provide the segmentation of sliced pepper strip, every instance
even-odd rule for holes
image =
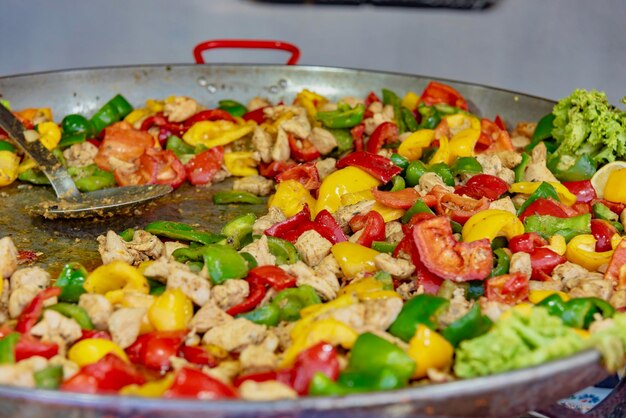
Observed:
[[[336,168],[341,169],[350,166],[358,167],[374,177],[383,183],[389,182],[393,177],[402,172],[402,169],[394,164],[391,160],[385,157],[367,152],[362,151],[358,151],[349,154],[341,159],[336,163]]]
[[[596,240],[592,234],[584,234],[582,235],[578,235],[571,239],[567,246],[565,254],[566,258],[571,262],[582,266],[590,271],[597,271],[600,266],[610,263],[614,250],[599,252],[595,252]]]
[[[331,252],[339,264],[342,271],[347,277],[353,277],[362,272],[373,272],[377,270],[374,262],[374,257],[380,253],[376,251],[359,244],[350,242],[341,242],[332,246]]]
[[[134,267],[122,261],[117,260],[108,264],[100,266],[90,273],[85,281],[83,286],[86,291],[90,293],[104,294],[108,298],[115,298],[120,293],[130,291],[148,294],[150,289],[146,278]],[[60,292],[61,288],[55,288]]]
[[[411,161],[418,160],[421,158],[424,148],[428,147],[434,139],[434,130],[428,129],[420,129],[404,139],[398,148],[397,153]]]
[[[215,121],[203,121],[196,123],[183,135],[182,139],[190,145],[194,146],[201,145],[210,148],[228,144],[237,140],[252,132],[256,123],[252,122],[247,122],[241,125],[225,120],[217,120]]]
[[[478,118],[462,113],[458,113],[458,114],[447,116],[446,119],[448,125],[451,130],[456,130],[461,129],[459,132],[455,133],[450,140],[449,147],[450,153],[449,162],[453,161],[456,157],[474,157],[474,149],[481,133],[481,124]],[[461,128],[468,126],[464,129]]]
[[[258,171],[256,169],[257,162],[253,158],[253,152],[245,151],[240,151],[236,152],[228,152],[224,154],[224,163],[227,169],[232,175],[241,177],[258,175]]]
[[[471,242],[486,238],[491,241],[497,236],[504,236],[510,239],[514,236],[519,235],[524,233],[524,226],[520,220],[512,213],[504,210],[488,209],[477,213],[470,218],[463,227],[462,232],[462,237],[465,242]]]
[[[554,182],[548,182],[556,191],[558,195],[561,202],[571,207],[576,201],[576,195],[572,194],[563,184]],[[536,182],[519,182],[511,185],[509,189],[509,193],[521,193],[529,195],[533,193],[539,188],[542,183]]]
[[[316,212],[326,209],[331,213],[335,213],[342,203],[342,196],[351,193],[359,192],[365,190],[369,191],[372,187],[376,187],[381,184],[378,180],[360,168],[350,166],[336,171],[325,178],[319,189]],[[279,186],[285,183],[283,181]]]

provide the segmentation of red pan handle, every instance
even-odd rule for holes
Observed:
[[[194,58],[197,64],[204,64],[205,62],[202,54],[205,50],[221,48],[257,49],[270,49],[286,51],[291,53],[291,56],[287,62],[287,65],[295,65],[300,57],[300,49],[296,46],[290,43],[273,40],[257,40],[235,39],[222,39],[220,40],[208,40],[200,43],[194,47],[193,52]]]

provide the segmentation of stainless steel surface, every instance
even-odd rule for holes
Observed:
[[[508,417],[549,404],[605,377],[606,373],[600,365],[598,353],[591,351],[536,367],[478,379],[338,398],[311,398],[267,403],[224,401],[176,401],[83,395],[0,387],[0,415],[10,417],[101,417],[108,416],[139,417],[192,416],[213,417],[421,417],[429,416]],[[163,65],[59,72],[0,78],[0,94],[16,108],[50,106],[58,116],[70,113],[91,113],[116,93],[121,92],[136,106],[148,98],[162,98],[174,94],[194,97],[207,106],[214,107],[219,99],[232,98],[243,101],[258,95],[277,101],[290,102],[301,89],[308,88],[334,99],[347,95],[363,97],[372,90],[378,91],[384,87],[403,93],[409,90],[420,92],[432,78],[419,76],[322,67],[255,66],[244,65]],[[0,236],[12,235],[18,248],[43,252],[40,262],[54,270],[67,261],[83,261],[90,269],[96,262],[95,237],[109,229],[119,231],[130,226],[142,226],[155,219],[182,220],[215,231],[228,219],[248,211],[259,213],[265,208],[238,205],[215,206],[210,203],[215,188],[196,188],[184,186],[165,198],[127,216],[94,221],[61,220],[51,221],[28,217],[24,203],[50,193],[49,189],[18,185],[3,189],[3,211],[0,215]],[[459,82],[449,82],[470,100],[470,110],[492,119],[497,113],[510,125],[523,121],[537,120],[552,109],[553,103],[536,97]],[[216,188],[229,187],[223,183]]]

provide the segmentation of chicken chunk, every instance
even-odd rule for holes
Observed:
[[[511,136],[522,136],[531,139],[537,126],[537,123],[531,122],[519,122],[511,133]]]
[[[8,304],[8,311],[11,318],[16,318],[20,315],[24,308],[30,304],[30,303],[41,290],[40,288],[35,285],[25,285],[15,289],[13,289],[10,294]]]
[[[125,245],[132,251],[136,251],[141,259],[141,261],[152,260],[156,259],[162,256],[164,251],[164,245],[158,237],[150,233],[143,230],[136,230],[133,235],[133,239]]]
[[[365,200],[360,202],[350,205],[340,207],[333,215],[334,218],[345,233],[349,231],[349,223],[352,218],[357,215],[361,214],[365,214],[370,211],[376,202],[375,200]]]
[[[568,293],[572,298],[587,297],[596,297],[609,301],[613,293],[612,283],[608,280],[603,278],[586,278],[580,281],[577,286],[571,289]]]
[[[322,181],[331,174],[336,171],[336,164],[337,160],[333,158],[326,158],[316,162],[315,165],[317,169],[319,176],[320,180]]]
[[[209,281],[200,275],[193,272],[186,265],[164,257],[162,257],[156,260],[145,269],[144,274],[148,277],[154,278],[161,281],[166,282],[167,289],[179,289],[197,305],[201,306],[208,302],[211,295],[211,285]]]
[[[168,121],[176,123],[185,121],[199,111],[200,107],[194,99],[182,96],[177,96],[170,100],[166,101],[163,111],[164,116],[168,118]]]
[[[347,306],[330,310],[320,315],[315,319],[319,321],[327,319],[333,319],[343,323],[356,330],[362,331],[361,330],[368,325],[365,321],[366,311],[366,307],[364,303],[355,303]]]
[[[611,305],[617,309],[621,309],[626,308],[626,289],[622,288],[622,289],[615,290],[613,294],[608,301],[612,304]]]
[[[190,323],[190,327],[195,329],[199,333],[204,333],[212,328],[226,323],[233,320],[233,317],[229,315],[223,310],[213,301],[209,301],[196,312]]]
[[[380,331],[387,330],[396,319],[403,306],[403,300],[396,297],[390,297],[392,298],[378,299],[372,299],[361,302],[365,308],[364,322],[368,328],[382,330]]]
[[[294,399],[298,397],[298,394],[290,387],[282,383],[275,380],[271,380],[262,382],[256,382],[252,380],[246,380],[239,388],[239,394],[242,399],[253,401],[270,401],[282,399]]]
[[[510,262],[509,273],[521,273],[529,280],[532,274],[532,270],[530,254],[523,252],[518,252],[511,255]]]
[[[232,385],[233,379],[240,373],[241,367],[239,361],[226,360],[221,362],[220,362],[218,366],[213,368],[205,367],[201,370],[206,374],[228,385]]]
[[[521,163],[522,157],[520,153],[513,151],[501,151],[496,154],[502,163],[505,168],[512,169]]]
[[[313,267],[318,265],[324,257],[331,253],[330,252],[332,245],[330,241],[323,237],[315,230],[309,230],[302,233],[295,243],[295,246],[304,262]]]
[[[258,96],[254,97],[248,101],[247,106],[246,106],[248,111],[252,111],[269,106],[270,104],[269,100],[267,98],[263,98]]]
[[[289,159],[290,155],[290,148],[288,140],[288,135],[283,128],[279,128],[277,133],[276,140],[273,145],[271,155],[272,160],[279,161],[285,161]]]
[[[406,301],[411,299],[416,296],[424,293],[423,285],[419,285],[414,281],[410,281],[401,284],[397,287],[396,292],[400,295],[402,299]]]
[[[113,231],[108,231],[106,236],[99,236],[97,240],[99,244],[98,250],[101,256],[103,264],[108,264],[116,260],[124,261],[124,262],[132,265],[135,260],[134,254],[129,251],[124,240]]]
[[[580,280],[590,275],[590,272],[583,267],[577,264],[569,262],[566,262],[557,266],[556,266],[552,273],[552,279],[555,280],[562,281],[565,289],[567,291],[575,287],[579,284]],[[602,277],[601,275],[598,276]]]
[[[298,260],[296,263],[288,265],[281,265],[280,267],[288,273],[298,278],[297,279],[297,286],[308,285],[314,288],[323,300],[330,300],[335,298],[340,288],[340,285],[336,275],[331,272],[324,269],[317,272],[303,262]]]
[[[73,144],[62,153],[69,167],[84,167],[93,164],[99,148],[87,141],[84,142]]]
[[[334,255],[330,254],[321,260],[321,262],[315,267],[315,271],[319,274],[323,274],[328,273],[332,274],[337,277],[341,277],[342,273],[341,269]]]
[[[7,279],[16,271],[18,263],[17,257],[18,255],[18,251],[10,237],[5,237],[0,240],[0,277]]]
[[[380,253],[374,257],[374,262],[377,268],[386,272],[397,278],[404,279],[410,277],[415,270],[413,263],[407,260],[395,258],[389,254],[385,253]]]
[[[258,196],[268,196],[273,192],[274,188],[274,183],[273,181],[262,176],[257,175],[255,176],[249,176],[236,179],[233,184],[233,190],[236,190],[249,192]]]
[[[252,322],[244,318],[238,318],[223,324],[218,325],[207,331],[204,335],[202,340],[203,344],[212,344],[222,348],[229,352],[234,351],[240,352],[249,345],[259,344],[265,337],[267,333],[266,327]]]
[[[138,337],[142,321],[147,311],[145,308],[138,307],[140,308],[122,308],[115,311],[108,319],[108,327],[114,342],[124,349],[132,345]]]
[[[270,134],[258,125],[253,132],[252,140],[252,144],[259,154],[261,161],[268,163],[272,161],[272,152],[273,140]]]
[[[174,241],[168,241],[164,243],[163,256],[168,259],[172,259],[172,255],[175,250],[182,248],[188,248],[188,245],[185,244],[180,242]]]
[[[38,287],[41,291],[49,286],[51,279],[50,274],[46,271],[39,267],[27,267],[15,271],[11,277],[10,281],[10,285],[13,290],[26,285],[32,285]]]
[[[322,128],[316,127],[312,129],[310,138],[309,138],[312,143],[323,156],[331,152],[337,145],[337,141],[333,134],[329,131]]]
[[[106,330],[108,326],[108,318],[113,314],[113,306],[105,296],[99,294],[85,293],[80,296],[78,305],[84,309],[89,317],[95,328],[101,330]]]
[[[215,286],[212,290],[212,295],[211,299],[216,303],[219,308],[226,310],[233,306],[238,305],[246,299],[249,294],[249,285],[247,281],[234,279],[230,279],[225,281],[222,285]]]
[[[249,345],[241,351],[239,359],[244,374],[261,372],[275,370],[278,365],[278,359],[274,352],[263,345]]]
[[[531,160],[524,172],[524,181],[533,182],[559,182],[546,165],[547,151],[544,143],[540,143],[532,149]]]
[[[402,224],[397,221],[393,221],[385,223],[385,241],[392,243],[398,243],[402,240],[404,236],[404,232],[402,230]]]
[[[470,309],[472,305],[465,297],[463,288],[458,287],[454,289],[453,294],[447,309],[443,314],[439,315],[438,320],[442,326],[446,326],[465,315]]]
[[[506,197],[490,202],[489,207],[489,209],[501,210],[509,212],[513,214],[516,214],[516,210],[514,205],[513,202],[510,197],[506,196]]]
[[[18,362],[14,364],[0,364],[0,384],[4,385],[28,388],[35,388],[34,373],[44,369],[48,364],[48,360],[39,356],[34,356]]]
[[[502,314],[513,307],[510,305],[495,301],[490,301],[483,297],[479,298],[479,305],[482,313],[494,322],[497,321]]]
[[[286,133],[291,133],[297,138],[305,139],[310,137],[312,132],[310,123],[307,116],[304,112],[299,113],[301,114],[297,114],[293,117],[281,123],[280,126]],[[318,149],[320,152],[322,151]]]
[[[394,122],[394,113],[393,106],[389,105],[383,107],[381,102],[375,102],[370,105],[369,109],[371,113],[372,111],[372,116],[363,120],[365,128],[365,134],[370,135],[375,131],[377,127],[383,123],[388,122]]]
[[[239,251],[246,252],[250,254],[254,257],[257,262],[258,266],[267,265],[276,265],[276,257],[271,253],[269,248],[268,239],[266,235],[261,235],[261,237],[244,247]]]
[[[504,181],[508,184],[512,184],[515,179],[515,173],[510,169],[504,166],[501,160],[497,154],[490,154],[485,153],[481,154],[478,154],[476,158],[482,167],[484,172],[482,173],[492,175],[498,177]]]
[[[53,341],[59,337],[69,345],[82,337],[82,331],[80,326],[74,319],[68,318],[61,314],[53,310],[44,310],[43,317],[38,323],[34,325],[30,331],[32,335],[41,337],[43,341]]]
[[[280,208],[274,206],[270,206],[266,214],[258,218],[253,225],[253,229],[252,231],[253,235],[261,235],[269,228],[275,224],[287,220],[284,214]]]
[[[533,291],[538,290],[561,291],[563,289],[563,285],[561,281],[555,280],[548,280],[544,281],[530,280],[529,285],[529,290]]]
[[[454,188],[445,184],[443,180],[440,176],[433,172],[426,172],[420,177],[418,185],[414,187],[422,197],[427,194],[436,186],[439,186],[449,193],[454,193]]]

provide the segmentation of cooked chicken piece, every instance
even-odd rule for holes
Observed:
[[[385,241],[392,243],[398,243],[402,240],[404,236],[404,232],[402,230],[402,224],[397,221],[393,221],[385,223]]]
[[[258,196],[268,196],[273,192],[274,188],[274,182],[271,180],[261,176],[257,175],[255,176],[251,176],[239,178],[234,181],[233,186],[233,190],[236,190],[249,192]]]
[[[503,210],[506,211],[516,214],[516,210],[514,205],[513,202],[509,196],[490,202],[489,209]]]
[[[178,288],[198,306],[204,305],[209,299],[211,295],[211,286],[210,282],[199,274],[192,272],[189,267],[172,259],[161,257],[149,265],[144,271],[144,275],[166,283],[168,289],[173,289]]]
[[[247,106],[248,111],[252,111],[256,110],[260,108],[266,107],[270,105],[269,99],[256,96],[251,99],[248,102],[246,108]]]
[[[446,185],[442,178],[438,175],[432,172],[426,172],[420,177],[419,182],[415,189],[422,196],[428,194],[435,186],[439,186],[443,188],[446,192],[454,193],[454,188]]]
[[[175,241],[167,241],[162,244],[164,244],[163,255],[166,258],[171,259],[172,257],[173,252],[181,248],[188,248],[188,245]]]
[[[612,283],[608,280],[606,280],[602,277],[597,279],[591,278],[586,278],[580,281],[578,285],[569,291],[568,293],[572,298],[585,297],[597,297],[607,301],[611,298],[613,291]]]
[[[557,266],[556,266],[552,273],[552,279],[562,281],[566,291],[571,289],[577,286],[580,281],[591,273],[583,267],[577,264],[569,262],[566,262]]]
[[[218,307],[224,310],[228,310],[231,307],[239,304],[247,298],[249,294],[249,285],[246,280],[231,279],[226,281],[221,285],[213,286],[211,299],[216,303]]]
[[[526,146],[530,144],[530,139],[526,137],[517,135],[519,136],[511,136],[511,140],[512,144],[515,149],[519,150],[526,147]]]
[[[524,172],[524,181],[533,182],[559,182],[556,178],[546,166],[547,150],[544,143],[539,143],[532,151],[531,156],[531,160]]]
[[[296,277],[297,277],[297,286],[309,285],[315,289],[322,299],[326,300],[330,300],[335,298],[340,288],[339,282],[335,274],[325,269],[316,272],[302,261],[297,261],[296,263],[289,265],[281,265],[280,267],[288,273]]]
[[[135,254],[131,253],[123,239],[113,231],[108,231],[106,236],[99,236],[97,239],[99,246],[98,250],[101,256],[103,264],[108,264],[116,260],[124,261],[125,263],[132,264],[135,260]]]
[[[71,167],[82,167],[87,166],[94,163],[94,159],[98,152],[98,147],[87,141],[72,145],[63,152],[64,157],[68,166]]]
[[[164,116],[167,117],[169,122],[183,122],[200,110],[198,103],[195,100],[188,97],[176,96],[170,101],[166,101],[163,111]]]
[[[534,280],[530,280],[529,284],[529,288],[531,291],[536,290],[541,290],[560,291],[563,289],[563,285],[561,281],[555,280],[540,281]]]
[[[322,181],[328,176],[337,170],[336,165],[337,160],[333,158],[326,158],[316,162],[315,165],[318,171],[319,177],[321,181]]]
[[[263,129],[259,126],[256,126],[252,138],[252,143],[254,147],[258,152],[261,160],[266,163],[272,162],[272,152],[273,140],[270,134]]]
[[[624,209],[620,214],[620,215],[619,219],[621,224],[626,228],[626,209]]]
[[[252,322],[244,318],[237,318],[232,321],[216,326],[209,330],[205,333],[202,340],[203,344],[213,344],[224,349],[229,352],[234,351],[240,352],[249,345],[259,344],[265,337],[267,333],[266,327]]]
[[[364,304],[365,310],[364,323],[369,329],[387,330],[396,319],[403,306],[403,300],[396,297],[389,297],[391,298],[366,300],[360,303]]]
[[[48,365],[48,360],[39,356],[34,356],[18,362],[14,364],[0,364],[0,384],[4,385],[28,388],[35,388],[34,373],[43,369]]]
[[[232,380],[240,373],[241,367],[239,361],[226,360],[221,362],[218,366],[213,368],[205,367],[201,370],[206,374],[228,385],[232,385]]]
[[[49,359],[48,366],[61,366],[63,369],[63,377],[65,381],[75,375],[81,369],[76,363],[61,355],[57,355]]]
[[[383,106],[381,102],[375,102],[370,105],[368,110],[373,113],[372,117],[364,119],[363,122],[365,126],[365,132],[367,135],[371,135],[379,125],[385,122],[394,122],[394,113],[393,106],[389,105]]]
[[[518,208],[522,206],[524,204],[528,197],[528,195],[520,194],[515,194],[511,199],[514,205],[514,207]]]
[[[17,257],[18,255],[18,251],[10,237],[5,237],[0,240],[0,277],[7,279],[11,277],[14,272],[16,271],[18,263]]]
[[[278,365],[278,359],[274,352],[261,345],[249,345],[241,351],[239,358],[242,370],[244,374],[261,372],[275,370]]]
[[[48,272],[39,267],[27,267],[15,271],[11,277],[10,284],[11,289],[15,290],[20,287],[27,285],[32,285],[38,287],[41,291],[49,286],[51,278]]]
[[[107,324],[108,318],[112,315],[113,311],[112,305],[106,297],[99,294],[85,293],[80,296],[78,305],[84,309],[89,317],[95,328],[101,330],[106,330],[108,325]]]
[[[241,249],[240,252],[246,252],[250,254],[254,257],[257,262],[258,266],[267,265],[276,265],[276,257],[271,253],[269,248],[268,239],[266,235],[261,235],[261,238],[254,241]]]
[[[162,256],[164,251],[164,245],[158,237],[150,233],[143,230],[136,230],[131,241],[126,243],[126,245],[131,252],[136,251],[139,255],[134,257],[142,260],[138,262],[156,259]],[[138,264],[136,259],[134,264]]]
[[[309,138],[312,143],[323,156],[331,152],[337,145],[337,141],[333,134],[329,131],[323,128],[315,127],[312,131],[310,138]]]
[[[513,306],[502,303],[495,301],[488,301],[485,297],[481,297],[478,301],[482,313],[490,319],[495,322],[505,312],[512,308]]]
[[[411,262],[407,260],[395,258],[389,254],[385,253],[379,253],[374,259],[375,264],[377,268],[390,274],[395,277],[402,279],[410,277],[415,270],[415,266]]]
[[[211,180],[211,184],[216,184],[221,182],[230,177],[231,177],[231,174],[223,165],[221,169],[217,172],[216,172]]]
[[[67,343],[70,344],[82,337],[82,331],[80,326],[74,319],[68,318],[61,314],[53,310],[44,310],[43,317],[38,323],[34,325],[30,331],[32,335],[41,337],[43,341],[52,341],[59,337]]]
[[[465,297],[463,288],[458,287],[453,290],[453,295],[447,308],[443,314],[439,315],[438,320],[442,326],[446,326],[465,315],[470,309],[472,305]]]
[[[290,322],[282,321],[277,326],[272,329],[273,334],[278,338],[278,346],[281,351],[286,350],[292,343],[292,339],[290,334],[296,322]]]
[[[349,221],[355,216],[361,214],[365,214],[369,212],[372,208],[376,202],[375,200],[365,200],[360,202],[350,205],[340,207],[333,215],[334,218],[342,229],[346,233],[350,231],[349,225]]]
[[[264,116],[268,119],[272,120],[276,120],[285,115],[292,117],[306,115],[306,110],[304,107],[297,105],[278,105],[276,106],[266,107],[264,110]]]
[[[5,323],[9,318],[8,307],[9,303],[10,289],[9,280],[0,278],[1,282],[0,281],[0,286],[2,286],[0,296],[0,323]]]
[[[423,293],[423,287],[417,285],[416,281],[412,280],[401,284],[396,288],[396,292],[402,297],[402,299],[406,301],[418,295]]]
[[[288,135],[283,128],[279,128],[273,147],[272,146],[271,158],[276,161],[285,161],[289,159],[290,155],[290,148],[288,140]]]
[[[218,305],[212,300],[205,304],[196,312],[189,325],[191,328],[195,328],[196,332],[200,333],[204,333],[214,327],[224,324],[233,320],[233,317],[229,315],[223,310],[217,306]]]
[[[124,349],[132,345],[138,337],[142,321],[147,312],[146,308],[122,308],[115,311],[108,319],[108,327],[114,342]]]
[[[253,225],[252,231],[253,235],[261,235],[269,228],[275,224],[287,220],[284,214],[280,208],[274,206],[270,206],[266,214],[258,218]]]
[[[294,399],[298,397],[298,394],[290,387],[282,383],[275,380],[271,380],[262,382],[256,382],[252,380],[246,380],[239,388],[239,394],[242,399],[253,401],[270,401],[282,399]]]
[[[356,303],[343,307],[330,310],[320,315],[316,319],[317,322],[326,319],[333,319],[343,323],[356,330],[361,330],[370,324],[365,323],[366,309],[366,305],[362,303]]]
[[[491,175],[498,177],[503,180],[508,184],[512,184],[515,179],[515,173],[510,169],[505,167],[500,159],[497,154],[490,154],[482,153],[484,154],[479,154],[475,157],[483,168],[483,173]]]
[[[295,246],[304,262],[310,266],[313,267],[317,266],[323,258],[330,254],[330,250],[332,246],[331,242],[322,236],[315,230],[308,230],[301,234],[297,240]]]
[[[502,164],[505,168],[512,169],[516,167],[522,161],[522,157],[520,153],[513,151],[501,151],[496,154],[499,158],[501,160]]]
[[[531,139],[533,135],[537,125],[537,123],[531,122],[519,122],[511,133],[511,136],[522,136]]]
[[[8,304],[8,311],[11,318],[17,318],[21,313],[25,307],[29,305],[34,298],[41,290],[38,286],[34,285],[24,285],[16,289],[13,289],[10,294]]]
[[[621,309],[626,308],[626,289],[622,288],[622,289],[615,290],[613,294],[608,301],[612,304],[611,305],[617,309]]]
[[[330,254],[321,260],[321,262],[315,267],[315,271],[319,274],[324,274],[329,273],[334,275],[337,277],[341,277],[342,275],[341,269],[334,255]]]
[[[428,368],[426,371],[428,379],[433,383],[443,383],[455,381],[455,377],[448,372],[441,371],[434,368]]]
[[[339,99],[338,102],[342,102],[353,108],[358,105],[360,104],[364,104],[364,100],[361,98],[350,96],[346,96]]]
[[[117,170],[124,175],[130,175],[136,171],[136,167],[133,162],[125,161],[113,156],[108,156],[108,162],[112,170]]]
[[[306,113],[303,112],[281,123],[280,126],[285,132],[293,134],[296,138],[300,138],[302,139],[310,137],[312,132],[310,123],[307,117]],[[320,152],[322,151],[318,149]]]
[[[530,279],[532,274],[532,270],[530,254],[523,252],[518,252],[511,255],[510,262],[509,273],[519,273],[523,274],[526,278]]]

